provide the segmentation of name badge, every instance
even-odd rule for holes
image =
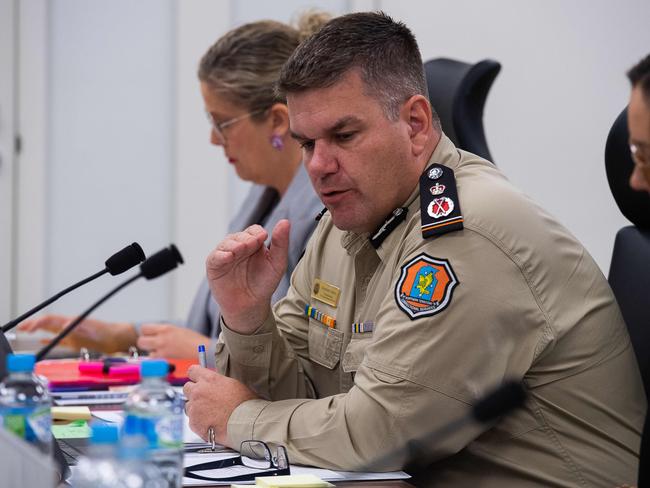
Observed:
[[[317,278],[314,280],[311,297],[321,302],[336,308],[337,306],[340,294],[340,289],[335,286]]]

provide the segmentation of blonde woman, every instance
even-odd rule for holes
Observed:
[[[314,192],[303,166],[301,148],[290,136],[286,99],[275,94],[274,86],[284,63],[302,40],[318,29],[330,17],[321,13],[308,13],[301,17],[296,27],[273,21],[260,21],[243,25],[228,32],[211,46],[200,61],[198,75],[206,112],[210,125],[210,142],[222,149],[239,177],[254,184],[228,229],[233,233],[257,222],[269,230],[281,219],[289,219],[291,228],[288,270],[273,295],[273,302],[282,298],[288,290],[290,274],[299,259],[316,224],[315,218],[322,206]],[[214,363],[214,350],[219,330],[219,310],[203,279],[185,323],[161,322],[137,324],[127,322],[110,323],[94,319],[85,320],[67,339],[67,344],[76,348],[83,346],[106,352],[122,351],[135,344],[152,356],[165,357],[195,358],[198,344],[206,344],[208,348],[208,364]],[[21,330],[30,331],[41,329],[58,332],[73,318],[59,315],[46,315],[21,324]],[[208,226],[214,210],[205,211]]]

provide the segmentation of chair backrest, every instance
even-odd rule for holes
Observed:
[[[423,63],[429,92],[429,98],[440,118],[443,131],[454,143],[458,147],[478,155],[493,162],[486,140],[483,124],[483,115],[486,98],[494,80],[501,69],[501,63],[488,59],[472,64],[446,58],[436,58]]]
[[[646,393],[650,395],[650,196],[645,192],[636,192],[629,187],[629,178],[634,166],[628,145],[627,108],[618,116],[609,133],[605,151],[606,172],[611,191],[620,210],[634,225],[622,228],[616,235],[608,279],[622,312],[640,367]]]

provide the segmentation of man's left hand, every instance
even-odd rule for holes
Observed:
[[[208,441],[208,428],[213,427],[216,442],[225,446],[236,448],[240,447],[230,445],[227,436],[227,424],[231,414],[240,404],[248,400],[259,398],[255,393],[242,383],[234,379],[222,375],[206,368],[194,365],[189,368],[188,375],[190,380],[185,385],[183,389],[187,402],[185,407],[191,430],[203,439]]]

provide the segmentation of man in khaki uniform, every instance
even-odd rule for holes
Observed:
[[[353,14],[334,19],[296,51],[283,70],[280,86],[287,93],[292,132],[304,147],[304,159],[311,181],[327,209],[293,275],[288,295],[271,311],[269,299],[286,263],[288,221],[280,222],[273,231],[270,249],[264,246],[266,231],[254,226],[221,242],[206,260],[213,297],[221,304],[223,329],[216,356],[219,373],[193,366],[185,391],[191,428],[205,438],[212,428],[219,442],[235,447],[248,438],[286,444],[291,462],[345,470],[361,470],[384,458],[381,470],[401,469],[407,462],[404,446],[459,417],[484,394],[506,378],[522,379],[530,397],[524,408],[491,425],[469,425],[426,448],[431,461],[431,486],[611,486],[635,481],[641,428],[646,406],[638,370],[622,318],[606,281],[586,250],[562,226],[512,186],[492,164],[455,147],[441,131],[428,102],[418,47],[409,30],[382,14]]]

